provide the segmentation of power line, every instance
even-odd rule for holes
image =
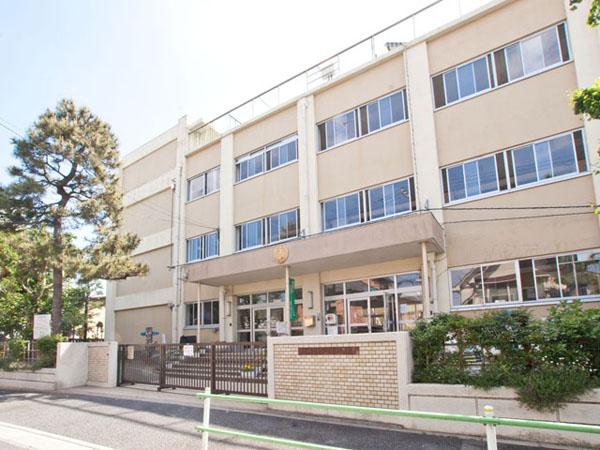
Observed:
[[[584,212],[569,213],[553,214],[549,214],[537,215],[525,216],[503,217],[499,217],[483,219],[467,219],[463,220],[453,221],[444,222],[444,225],[452,224],[471,223],[481,222],[498,221],[523,220],[556,217],[576,216],[580,215],[595,214],[594,211],[588,211]]]
[[[17,131],[8,124],[10,124],[7,120],[0,117],[0,126],[4,128],[15,135],[21,138],[25,139],[25,136],[21,133]]]

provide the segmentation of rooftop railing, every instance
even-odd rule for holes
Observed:
[[[394,50],[447,24],[492,1],[493,0],[436,0],[424,7],[333,55],[321,61],[207,122],[201,125],[190,133],[189,143],[191,148],[196,149],[212,142],[236,128],[288,101],[326,84],[335,79]]]

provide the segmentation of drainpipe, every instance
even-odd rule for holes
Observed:
[[[201,302],[200,304],[201,294],[201,284],[197,282],[197,316],[196,337],[196,343],[200,343],[200,316],[201,318],[200,308]]]
[[[423,316],[425,319],[429,319],[431,315],[431,303],[429,281],[429,272],[427,250],[427,246],[425,241],[421,242],[422,275],[422,283],[423,305]]]

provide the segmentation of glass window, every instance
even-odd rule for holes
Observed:
[[[350,281],[345,283],[346,285],[346,294],[350,294],[367,292],[368,290],[368,281],[366,280],[358,280],[354,281]]]
[[[327,137],[326,148],[328,148],[340,144],[356,137],[355,111],[353,110],[333,118],[326,122],[326,139]]]
[[[421,276],[420,272],[413,272],[415,273],[401,274],[396,276],[397,289],[421,286]]]
[[[187,240],[187,262],[201,260],[219,255],[219,243],[218,232],[214,232],[208,234]]]
[[[344,287],[343,283],[335,283],[331,284],[328,284],[324,286],[324,294],[326,297],[331,296],[343,295],[344,293]]]
[[[517,279],[514,262],[502,263],[482,266],[485,301],[487,303],[495,303],[514,302],[519,300],[518,294]]]
[[[203,174],[188,181],[188,201],[198,198],[205,195],[205,175]]]
[[[262,304],[267,303],[267,294],[265,293],[259,293],[257,294],[252,294],[252,304]]]
[[[395,285],[394,280],[394,276],[386,276],[388,277],[383,277],[370,279],[369,285],[370,287],[370,291],[377,291],[393,289]]]
[[[323,203],[324,219],[324,225],[326,230],[358,223],[361,221],[360,206],[360,193],[355,193],[335,199],[329,200]]]
[[[483,304],[482,280],[481,273],[481,268],[479,266],[471,268],[451,270],[452,296],[452,302],[453,306],[475,305]]]
[[[297,136],[285,139],[260,150],[253,152],[246,156],[241,157],[236,163],[236,181],[240,181],[253,176],[260,174],[297,159]]]
[[[187,303],[186,306],[186,326],[196,326],[198,323],[198,308],[197,310],[198,304],[196,303]]]
[[[562,61],[560,45],[556,27],[552,27],[538,34],[511,45],[506,48],[506,60],[508,68],[509,78],[511,81],[538,72],[554,65],[558,64]]]
[[[445,97],[445,104],[451,103],[463,98],[471,96],[478,92],[490,88],[490,83],[487,56],[483,56],[475,61],[462,65],[443,74]]]
[[[379,102],[373,102],[368,104],[367,108],[368,114],[368,125],[369,127],[368,132],[372,132],[379,129],[381,125],[379,114]]]
[[[238,250],[242,250],[244,249],[251,248],[263,245],[263,221],[264,220],[260,219],[255,221],[250,222],[237,226],[238,238]]]
[[[292,238],[297,237],[299,233],[297,221],[298,217],[297,210],[287,212],[278,214],[272,216],[267,219],[269,224],[269,242],[271,243]]]
[[[368,193],[370,213],[370,218],[375,219],[400,213],[409,211],[411,210],[410,191],[408,179],[394,183],[369,189]]]
[[[559,176],[577,172],[577,163],[571,134],[567,134],[550,140],[549,143],[552,162],[553,176]]]
[[[524,73],[523,68],[523,64],[521,56],[521,48],[519,42],[506,48],[506,61],[508,69],[509,80],[514,80],[523,77]]]
[[[219,325],[219,301],[211,301],[202,303],[203,308],[203,314],[202,325]]]
[[[217,167],[188,180],[188,201],[207,195],[218,190],[220,186],[220,168]]]
[[[600,295],[600,251],[588,251],[586,252],[581,252],[574,255],[574,260],[576,275],[577,291],[577,295],[585,296],[588,295]]]
[[[465,186],[465,182],[463,170],[463,165],[451,167],[447,169],[450,199],[451,201],[458,200],[462,199],[466,197]]]
[[[325,314],[334,314],[337,316],[338,324],[338,334],[345,334],[345,315],[344,300],[340,299],[336,300],[325,301]]]
[[[237,299],[237,304],[240,305],[250,305],[250,295],[245,295],[243,296],[238,296]]]
[[[186,261],[188,262],[198,260],[200,260],[201,256],[201,242],[200,238],[194,238],[187,241],[187,256]]]
[[[473,69],[473,64],[468,64],[457,68],[458,86],[459,84],[460,97],[464,97],[472,95],[475,91],[475,83]]]
[[[529,145],[524,147],[519,148],[512,151],[516,176],[517,185],[522,185],[531,183],[537,181],[536,167],[534,154],[533,151],[533,146]]]
[[[268,297],[268,299],[269,303],[280,302],[284,302],[285,300],[285,291],[281,290],[283,291],[279,291],[269,292]]]
[[[537,288],[537,299],[552,298],[560,298],[561,294],[560,283],[558,273],[557,260],[555,257],[549,258],[534,259],[535,277]]]

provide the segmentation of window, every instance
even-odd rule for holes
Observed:
[[[572,174],[575,174],[579,172],[577,151],[575,145],[575,141],[572,133],[558,137],[528,145],[512,150],[512,158],[517,186],[538,182],[556,177]]]
[[[406,120],[408,119],[408,110],[405,89],[381,98],[332,118],[318,125],[320,144],[320,152],[353,139]]]
[[[372,102],[359,108],[361,127],[361,136],[393,124],[401,122],[407,119],[407,106],[404,89],[391,95],[382,98]]]
[[[435,104],[436,108],[455,102],[461,99],[469,97],[479,92],[489,89],[493,86],[493,81],[490,70],[490,58],[486,55],[475,60],[452,69],[433,78],[434,96]]]
[[[258,220],[242,224],[236,227],[237,239],[237,249],[240,250],[261,246],[264,244],[263,219]]]
[[[187,250],[186,261],[189,262],[207,259],[219,255],[219,236],[218,231],[210,233],[187,240]]]
[[[271,216],[242,224],[236,227],[237,243],[237,250],[243,250],[298,237],[300,232],[299,223],[299,211],[296,209],[276,214]]]
[[[600,295],[600,250],[590,250],[571,254],[533,258],[450,270],[450,275],[453,307],[505,303],[527,302],[545,300],[556,300]]]
[[[570,60],[565,23],[561,23],[500,49],[482,56],[468,63],[458,66],[438,75],[432,77],[432,82],[435,108],[439,108],[456,102],[493,88],[549,69]]]
[[[297,136],[287,138],[253,152],[236,160],[236,181],[240,181],[274,169],[283,165],[297,160]]]
[[[298,209],[274,215],[267,218],[267,220],[269,243],[272,243],[284,240],[298,237],[299,233],[299,214]]]
[[[587,172],[587,167],[582,130],[576,131],[526,145],[515,149],[499,152],[493,155],[469,161],[442,169],[442,181],[445,203],[447,203],[494,193],[562,176],[567,176]]]
[[[337,318],[337,327],[333,324],[324,326],[326,334],[365,333],[405,330],[412,328],[417,320],[422,317],[423,308],[421,294],[421,277],[419,272],[413,272],[404,274],[381,276],[371,278],[332,283],[323,285],[324,307],[324,314],[334,314]]]
[[[409,178],[346,195],[322,202],[323,231],[344,227],[412,211],[416,210],[416,201],[414,187],[414,178]]]
[[[370,215],[371,220],[403,213],[411,210],[411,205],[410,184],[408,179],[369,189],[368,192],[368,199]]]
[[[188,201],[205,196],[220,189],[220,168],[216,167],[193,178],[188,181],[187,197]]]
[[[203,326],[212,326],[219,325],[219,300],[211,300],[209,301],[195,302],[186,304],[186,326],[197,326],[199,322]]]

